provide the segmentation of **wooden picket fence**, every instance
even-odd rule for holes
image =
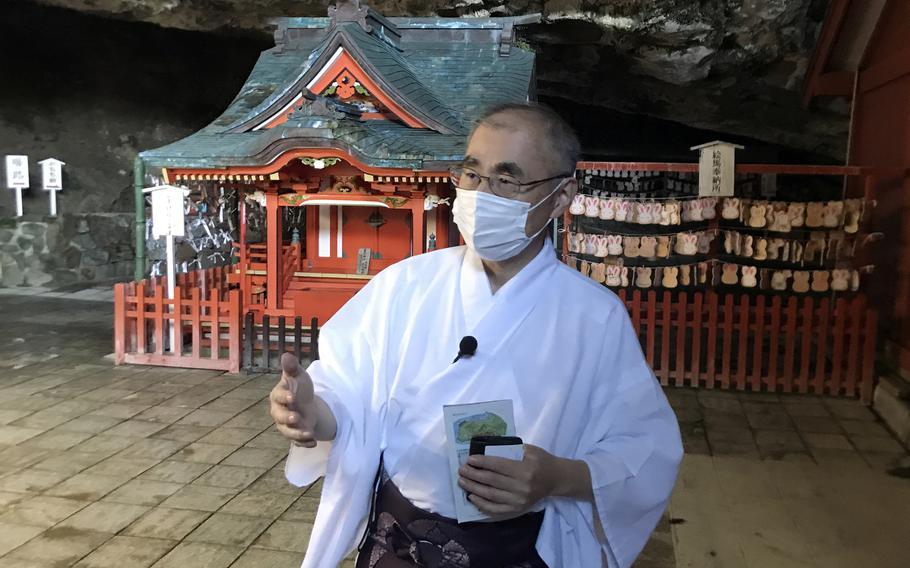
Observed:
[[[810,393],[820,395],[858,397],[867,402],[871,401],[874,382],[877,316],[862,294],[833,298],[808,295],[800,298],[776,295],[719,293],[714,291],[681,292],[621,289],[617,292],[628,308],[647,360],[663,385],[778,393]]]
[[[241,360],[241,294],[239,289],[230,289],[226,281],[217,275],[221,270],[215,268],[209,276],[215,279],[210,287],[192,286],[176,286],[173,301],[166,298],[167,285],[159,278],[137,282],[115,284],[114,288],[115,310],[114,318],[115,364],[123,363],[219,370],[239,373]],[[196,274],[182,280],[186,284],[204,275]],[[172,327],[174,340],[171,347]]]
[[[243,341],[243,369],[253,371],[266,372],[280,369],[280,357],[285,352],[294,354],[299,361],[306,360],[313,361],[319,358],[318,351],[318,340],[319,330],[317,317],[312,318],[307,327],[301,316],[291,317],[282,316],[272,317],[265,315],[260,316],[253,312],[247,312],[244,318]]]

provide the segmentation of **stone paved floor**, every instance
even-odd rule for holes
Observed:
[[[299,567],[318,502],[319,488],[295,489],[284,480],[282,470],[287,444],[271,427],[266,398],[274,376],[242,376],[161,368],[113,367],[102,357],[111,350],[111,305],[101,297],[88,301],[65,297],[0,294],[0,568],[105,568],[109,567],[256,568]],[[896,566],[910,564],[903,546],[909,535],[905,519],[910,508],[909,482],[900,476],[908,464],[905,451],[858,402],[799,397],[749,396],[716,392],[669,390],[668,394],[679,416],[688,452],[668,516],[661,524],[635,567]],[[883,553],[864,555],[872,544]]]

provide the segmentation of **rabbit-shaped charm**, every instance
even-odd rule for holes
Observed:
[[[639,237],[624,237],[623,240],[624,250],[623,255],[629,258],[635,258],[639,257],[640,239]]]
[[[594,196],[586,196],[585,201],[585,211],[584,216],[591,218],[598,218],[600,213],[599,209],[599,205],[600,201],[598,197]]]
[[[619,235],[607,235],[607,250],[609,256],[621,256],[623,252],[622,249],[622,237]]]
[[[628,201],[621,201],[618,206],[615,212],[615,220],[621,222],[626,222],[629,216],[631,209],[631,203]]]
[[[739,198],[724,198],[722,206],[722,218],[726,220],[737,220],[740,218],[741,210],[741,203]]]
[[[596,244],[595,256],[602,258],[608,256],[608,247],[607,236],[603,235],[600,235],[596,237],[595,245]]]
[[[652,286],[652,268],[646,267],[636,267],[636,286],[643,288],[648,288]]]
[[[573,198],[572,202],[570,206],[570,214],[578,216],[579,215],[583,215],[585,211],[585,196],[581,194],[576,194]]]
[[[742,266],[742,286],[749,288],[753,288],[757,286],[757,268],[753,266]]]
[[[617,287],[621,285],[621,278],[620,276],[622,267],[612,265],[607,267],[606,272],[606,285],[609,286]]]

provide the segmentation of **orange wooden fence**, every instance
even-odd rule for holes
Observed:
[[[126,363],[221,370],[239,373],[241,360],[241,299],[239,290],[231,290],[214,285],[208,288],[176,286],[173,301],[166,298],[167,285],[158,279],[133,283],[116,284],[114,288],[115,298],[114,333],[115,337],[115,363],[120,364]],[[173,346],[169,346],[171,325],[175,328]]]
[[[799,298],[775,295],[718,293],[713,291],[684,292],[627,290],[617,292],[628,308],[647,360],[663,385],[780,393],[808,393],[823,395],[858,397],[868,402],[872,397],[877,321],[876,312],[869,308],[864,295],[837,298],[809,296]]]

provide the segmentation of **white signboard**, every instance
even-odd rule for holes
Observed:
[[[42,169],[42,186],[44,190],[62,190],[62,167],[65,163],[54,158],[49,158],[39,162]]]
[[[6,155],[6,162],[7,187],[11,189],[22,189],[29,188],[28,157],[24,155]]]
[[[735,177],[735,150],[744,148],[738,145],[719,141],[716,141],[693,147],[691,149],[700,151],[699,168],[699,196],[714,197],[725,197],[734,195]]]
[[[152,211],[152,233],[154,237],[170,236],[183,237],[185,222],[184,197],[189,193],[188,189],[167,185],[144,189],[144,193],[151,193]]]

